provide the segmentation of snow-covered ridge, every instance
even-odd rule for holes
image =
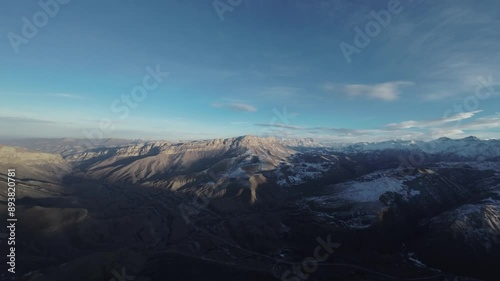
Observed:
[[[324,145],[317,142],[312,138],[282,138],[278,140],[282,145],[289,147],[325,147]]]
[[[500,157],[500,140],[482,140],[475,137],[469,137],[461,139],[440,138],[429,142],[408,140],[396,140],[372,143],[368,142],[354,144],[345,146],[333,147],[333,150],[338,152],[351,153],[370,152],[380,150],[386,150],[390,149],[395,150],[405,150],[409,151],[414,150],[419,150],[425,153],[432,154],[454,154],[458,156],[487,159],[487,158]]]
[[[465,243],[478,247],[483,248],[486,252],[490,252],[500,245],[500,240],[498,235],[500,232],[500,201],[489,198],[478,204],[469,204],[461,206],[454,210],[442,214],[436,217],[431,220],[431,227],[439,229],[446,229],[456,237],[461,237]]]

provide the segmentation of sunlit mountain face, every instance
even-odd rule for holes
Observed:
[[[425,1],[421,0],[347,1],[338,0],[286,1],[268,0],[162,1],[96,1],[44,0],[5,2],[0,12],[0,100],[0,239],[1,281],[75,281],[236,280],[323,281],[424,280],[435,281],[498,280],[500,253],[500,84],[499,73],[500,4],[495,1]]]

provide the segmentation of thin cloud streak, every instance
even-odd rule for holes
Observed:
[[[256,125],[254,126],[267,127],[282,128],[286,129],[299,130],[304,130],[305,128],[300,126],[296,126],[283,124],[264,124],[258,123],[253,125]]]
[[[500,114],[479,118],[466,124],[460,126],[460,129],[465,130],[476,130],[491,129],[500,128]]]
[[[482,111],[480,110],[476,111],[459,113],[455,115],[446,118],[430,120],[420,121],[415,121],[411,120],[398,123],[391,123],[386,125],[385,128],[391,130],[397,130],[415,128],[436,127],[444,125],[448,123],[454,122],[471,118],[478,113]]]
[[[218,103],[212,105],[217,108],[229,109],[234,111],[247,112],[253,112],[257,111],[257,108],[251,105],[246,104],[242,103]]]
[[[57,124],[55,123],[57,122],[40,119],[24,117],[16,117],[4,116],[0,116],[0,122],[11,123],[30,123],[49,124]]]
[[[500,128],[500,114],[475,119],[462,125],[462,121],[473,119],[475,115],[483,111],[480,110],[471,112],[462,112],[445,118],[428,120],[416,121],[412,120],[388,124],[379,128],[369,129],[357,129],[326,127],[305,127],[296,125],[282,124],[253,124],[256,126],[274,127],[282,130],[276,133],[282,136],[287,130],[295,132],[289,134],[299,137],[312,137],[319,140],[343,142],[347,143],[359,142],[359,137],[362,136],[364,141],[372,142],[377,141],[384,141],[392,139],[421,140],[429,140],[441,137],[464,137],[473,132],[477,134],[488,132],[494,135],[490,130]]]
[[[53,94],[48,94],[48,96],[64,98],[72,99],[76,99],[80,100],[87,99],[84,97],[79,95],[63,93],[55,93]]]
[[[351,97],[363,97],[371,99],[376,99],[389,102],[397,100],[400,96],[401,92],[400,87],[403,86],[410,86],[414,85],[414,82],[408,81],[395,81],[393,82],[389,82],[377,84],[350,84],[345,86],[344,89],[347,95]]]

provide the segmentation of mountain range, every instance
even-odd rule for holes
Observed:
[[[234,138],[176,142],[108,139],[93,145],[78,139],[31,139],[2,141],[0,148],[0,179],[7,182],[7,169],[16,169],[17,179],[16,203],[19,220],[18,238],[19,271],[23,280],[110,280],[123,268],[137,280],[378,280],[470,280],[495,280],[500,272],[496,264],[500,257],[500,140],[483,140],[473,137],[458,139],[442,138],[428,142],[399,140],[382,142],[337,145],[317,142],[312,139],[287,139],[244,136]],[[319,241],[328,238],[335,247],[326,260],[316,262],[317,266],[305,275],[303,259],[312,255]],[[6,205],[6,189],[1,189],[0,202]],[[302,273],[290,269],[302,265]],[[6,215],[5,205],[0,213]]]

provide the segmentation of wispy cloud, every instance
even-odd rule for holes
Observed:
[[[460,126],[460,129],[465,130],[478,130],[491,129],[500,128],[500,114],[497,113],[496,115],[479,118],[473,121],[467,123]]]
[[[500,129],[500,113],[490,116],[479,118],[475,118],[476,115],[483,111],[479,110],[470,112],[463,112],[439,119],[422,120],[416,121],[412,120],[389,124],[369,129],[344,128],[328,127],[313,127],[285,124],[253,124],[256,126],[277,128],[272,132],[278,135],[292,135],[298,137],[312,137],[319,140],[324,140],[349,143],[363,141],[384,141],[394,139],[430,140],[445,136],[450,137],[463,137],[472,134],[490,138],[499,133],[494,133],[493,129]]]
[[[313,136],[317,134],[331,134],[333,133],[338,135],[353,136],[358,136],[372,134],[381,131],[379,130],[361,130],[344,128],[324,127],[307,127],[296,125],[292,125],[279,123],[275,124],[268,124],[256,123],[255,126],[276,128],[286,130],[290,130],[299,131],[303,134],[307,134]],[[281,134],[284,131],[280,131]]]
[[[277,123],[279,124],[266,124],[258,123],[253,125],[256,125],[254,126],[266,127],[270,127],[286,129],[298,130],[302,130],[305,129],[304,127],[291,125],[283,124]]]
[[[318,87],[323,91],[328,92],[332,92],[336,90],[337,88],[335,84],[330,82],[326,82],[322,84]]]
[[[439,119],[427,120],[416,121],[410,120],[397,123],[391,123],[386,125],[385,128],[391,130],[398,130],[415,128],[438,127],[449,123],[472,118],[477,113],[481,112],[481,110],[477,110],[479,111],[465,112],[459,113],[455,115],[444,118]]]
[[[0,116],[0,121],[2,122],[14,124],[23,123],[30,123],[49,124],[56,124],[56,122],[51,121],[47,120],[34,118],[24,117],[18,117],[4,116]]]
[[[261,93],[263,96],[277,98],[286,98],[293,97],[299,94],[302,89],[301,89],[297,87],[279,86],[274,86],[276,87],[270,87],[266,89],[264,89]]]
[[[369,134],[374,132],[378,130],[361,130],[345,128],[341,128],[321,127],[316,127],[314,128],[310,128],[309,130],[311,133],[322,132],[332,133],[348,135],[349,136],[357,135],[358,136]]]
[[[401,94],[400,87],[405,86],[410,86],[415,84],[410,81],[395,81],[393,82],[389,82],[377,84],[350,84],[345,86],[345,92],[351,97],[365,97],[371,99],[376,99],[384,101],[393,101],[399,98],[400,94]]]
[[[230,110],[245,112],[253,112],[257,111],[257,108],[251,105],[242,103],[217,103],[212,105],[217,108],[231,109]]]
[[[390,46],[401,46],[405,58],[411,57],[407,65],[403,59],[395,60],[392,66],[411,67],[414,74],[412,79],[419,81],[419,86],[424,85],[421,92],[426,93],[418,96],[426,101],[436,101],[473,94],[474,89],[479,83],[475,77],[497,72],[497,67],[500,61],[499,57],[494,55],[500,34],[497,17],[497,7],[490,5],[481,6],[475,5],[468,1],[442,1],[438,3],[423,3],[419,6],[425,13],[408,13],[401,16],[410,28],[404,31],[406,35],[391,37]],[[387,55],[387,48],[380,48],[381,52]]]
[[[230,125],[234,125],[239,126],[251,124],[249,122],[245,121],[234,121],[229,123]]]
[[[444,91],[440,92],[434,92],[422,95],[422,99],[425,101],[436,101],[455,96],[457,93],[458,92],[450,91]]]
[[[80,100],[87,99],[84,97],[79,95],[64,93],[54,93],[52,94],[48,94],[48,96],[64,98],[71,99],[76,99]]]

